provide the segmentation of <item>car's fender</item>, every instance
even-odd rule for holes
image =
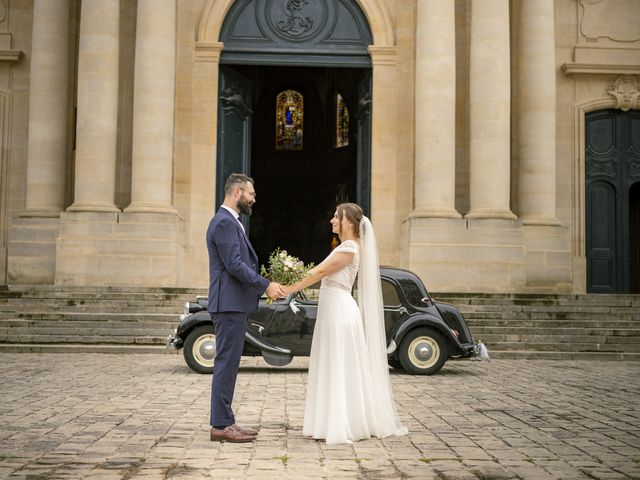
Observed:
[[[184,340],[187,334],[194,328],[200,325],[205,324],[212,324],[212,320],[210,314],[205,310],[187,315],[181,322],[179,326],[177,331],[177,335]]]
[[[391,336],[396,345],[400,345],[405,336],[412,330],[419,327],[429,327],[434,329],[443,335],[448,342],[457,350],[463,351],[463,348],[459,341],[449,327],[437,316],[427,312],[420,312],[407,317],[402,321],[398,323]]]

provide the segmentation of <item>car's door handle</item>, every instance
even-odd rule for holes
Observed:
[[[298,303],[294,300],[296,299],[292,299],[289,304],[289,308],[291,309],[294,314],[298,313],[300,309],[299,310]]]
[[[259,334],[263,334],[262,333],[264,329],[264,326],[254,323],[251,324],[251,325],[258,328],[257,329]]]

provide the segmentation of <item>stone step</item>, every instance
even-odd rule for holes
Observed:
[[[463,305],[457,306],[462,313],[467,315],[500,314],[508,314],[534,316],[539,316],[544,317],[550,314],[558,316],[565,315],[586,316],[621,314],[636,315],[640,314],[640,307],[621,307],[599,306],[587,307],[578,305],[572,306],[526,306],[498,307],[494,305],[489,305],[477,306],[472,308]]]
[[[40,335],[36,334],[16,335],[8,335],[0,334],[0,343],[9,344],[114,344],[156,345],[164,345],[166,337],[169,335],[170,331],[163,336],[135,335],[123,335],[114,333],[101,335],[68,335],[46,334]]]
[[[59,320],[39,319],[6,319],[0,320],[0,329],[21,328],[62,328],[79,329],[102,328],[165,328],[169,327],[174,328],[178,325],[178,317],[172,316],[163,318],[153,317],[141,319],[136,319],[120,318],[115,315],[113,319],[98,321],[91,319],[70,320],[64,319]]]
[[[475,329],[483,327],[523,327],[546,328],[634,328],[640,326],[640,321],[632,320],[619,320],[613,317],[603,320],[552,320],[509,319],[478,319],[465,317],[466,322],[469,326],[473,326]]]
[[[157,326],[149,326],[129,327],[116,324],[107,326],[103,325],[98,325],[90,327],[62,327],[46,324],[21,327],[4,327],[0,326],[0,338],[8,338],[24,336],[42,335],[63,336],[79,336],[83,335],[98,336],[134,336],[141,335],[157,337],[166,337],[175,328],[177,324],[165,324]]]
[[[27,343],[23,344],[15,343],[0,343],[0,352],[7,353],[148,353],[181,354],[181,352],[157,345],[130,345],[86,344],[41,344]]]
[[[640,361],[640,353],[614,352],[579,352],[557,351],[523,350],[490,350],[490,359],[516,359],[523,360],[527,359],[536,360],[591,360],[614,361]]]
[[[543,334],[550,337],[572,337],[582,336],[586,337],[593,336],[614,336],[637,337],[640,341],[640,328],[550,328],[542,329],[534,327],[521,327],[511,326],[502,327],[489,326],[481,327],[475,326],[472,332],[474,336],[491,334],[492,335],[538,335]]]
[[[58,321],[94,321],[92,322],[105,321],[137,322],[154,321],[178,321],[181,311],[177,312],[147,312],[146,310],[141,312],[134,311],[119,313],[93,312],[53,312],[49,311],[45,312],[34,311],[18,312],[14,312],[10,313],[6,312],[0,313],[0,322],[14,320],[49,321],[53,322]]]
[[[585,352],[617,352],[640,353],[640,344],[615,344],[591,342],[580,343],[580,342],[567,343],[552,341],[543,342],[525,341],[486,341],[482,339],[491,353],[492,350],[505,351],[515,350],[522,351],[562,351]]]

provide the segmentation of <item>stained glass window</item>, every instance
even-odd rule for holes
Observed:
[[[336,141],[335,145],[337,148],[344,147],[349,145],[349,114],[347,106],[343,98],[340,93],[337,93],[336,100]]]
[[[299,92],[292,90],[286,90],[279,93],[276,98],[276,150],[303,150],[303,127],[304,105],[303,97]]]

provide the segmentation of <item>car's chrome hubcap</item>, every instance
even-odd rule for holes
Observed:
[[[210,334],[201,336],[196,340],[193,346],[193,351],[194,357],[199,364],[209,367],[213,366],[215,356],[216,352],[215,335]]]
[[[412,341],[409,347],[409,356],[412,363],[417,367],[422,369],[429,368],[437,362],[440,355],[440,348],[436,341],[432,337],[421,336]]]

